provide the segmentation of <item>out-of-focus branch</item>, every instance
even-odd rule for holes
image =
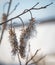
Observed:
[[[21,17],[17,17],[21,20],[22,24],[23,28],[24,27],[24,23]]]
[[[20,65],[23,65],[21,64],[21,60],[18,52],[18,57]]]
[[[29,11],[31,16],[31,20],[32,18],[32,13],[33,12]],[[25,12],[29,9],[25,9],[24,12]]]
[[[28,51],[26,59],[26,63],[27,62],[29,57],[30,51],[30,45],[29,43]]]
[[[9,4],[7,13],[7,17],[8,17],[11,6],[12,0],[10,0]]]
[[[27,61],[25,65],[27,65],[36,55],[40,49],[38,49],[32,57]]]
[[[31,9],[38,5],[39,3],[38,1],[34,6],[33,5]]]
[[[11,11],[9,15],[13,13],[15,11],[19,4],[19,1],[15,6],[15,8]]]
[[[45,6],[38,8],[32,8],[35,10],[45,9],[46,8],[52,4],[54,3],[52,1],[51,3]]]
[[[31,63],[30,64],[30,65],[35,64],[37,63],[38,65],[38,61],[39,62],[47,56],[44,56],[40,58],[36,61]]]
[[[32,10],[36,10],[45,9],[46,8],[52,4],[54,3],[52,2],[49,4],[39,8],[34,8],[35,6],[39,4],[39,2],[31,8],[24,12],[23,12],[20,14],[6,21],[2,23],[0,23],[0,25],[1,25],[10,21],[17,18],[22,15]]]
[[[6,21],[7,21],[9,14],[10,9],[12,1],[13,0],[10,0],[7,12],[7,14],[3,14],[3,22],[1,22],[5,24],[3,24],[2,28],[3,26],[2,30],[0,40],[0,45],[3,37],[3,35],[7,25],[7,23],[4,23]]]

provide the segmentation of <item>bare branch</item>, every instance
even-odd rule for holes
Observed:
[[[13,13],[15,11],[19,4],[19,1],[15,6],[15,7],[11,12],[9,15]]]
[[[20,57],[18,52],[18,57],[20,65],[22,65],[21,62]]]
[[[10,0],[8,8],[7,15],[8,17],[9,13],[11,6],[12,0]]]
[[[0,45],[3,37],[3,35],[7,25],[7,23],[4,23],[6,21],[7,21],[9,14],[10,9],[12,1],[13,0],[10,0],[8,8],[7,14],[4,14],[3,12],[3,22],[1,22],[5,24],[3,24],[3,28],[1,34],[0,41]]]
[[[11,21],[11,31],[12,29],[12,19]]]
[[[30,45],[29,43],[28,53],[27,54],[26,61],[27,63],[28,59],[30,51]]]
[[[0,45],[3,37],[4,31],[3,29],[1,34],[0,41]]]
[[[3,35],[6,27],[6,23],[4,23],[2,26],[1,34],[0,39],[0,45],[3,37]],[[2,21],[3,22],[5,22],[7,19],[7,15],[4,13],[3,12]]]
[[[31,20],[32,18],[32,13],[33,12],[29,11],[31,16]],[[28,9],[25,9],[24,12],[28,11]]]
[[[46,57],[47,56],[44,56],[42,57],[36,61],[29,64],[35,64],[41,61],[42,59]]]
[[[23,28],[24,27],[24,23],[21,17],[17,17],[21,20],[22,24]]]
[[[27,61],[25,65],[27,65],[36,55],[40,49],[38,49],[32,57]]]
[[[38,2],[31,8],[33,8],[39,4],[39,2]]]
[[[38,8],[32,8],[35,10],[45,9],[46,8],[52,4],[54,3],[52,1],[51,3],[45,6]]]
[[[52,4],[54,3],[51,3],[47,5],[39,8],[33,8],[33,7],[29,9],[25,12],[23,12],[20,14],[4,22],[0,23],[0,25],[1,25],[10,21],[17,18],[22,15],[30,11],[31,10],[37,10],[44,9],[51,5]],[[37,2],[37,4],[38,4],[38,3]],[[36,6],[36,5],[35,4],[35,6]]]

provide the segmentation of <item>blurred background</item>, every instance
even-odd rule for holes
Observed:
[[[44,63],[47,65],[51,65],[49,64],[54,65],[55,65],[55,0],[13,0],[10,12],[11,12],[16,4],[19,3],[19,4],[16,10],[10,15],[8,19],[9,19],[16,16],[21,13],[26,9],[29,9],[30,8],[38,2],[39,2],[39,5],[35,6],[38,8],[39,7],[45,6],[45,5],[50,3],[53,2],[53,4],[49,6],[45,9],[37,10],[33,10],[31,11],[34,18],[35,18],[36,22],[36,25],[37,23],[38,21],[38,26],[37,24],[36,27],[36,31],[38,32],[34,33],[34,35],[30,40],[31,50],[32,54],[35,53],[36,49],[42,48],[41,49],[41,50],[40,54],[45,55],[47,55],[46,59],[45,57],[45,62],[50,62],[48,63]],[[18,63],[18,59],[16,55],[15,60],[13,58],[11,55],[13,55],[11,53],[11,49],[9,40],[8,36],[9,38],[8,30],[9,32],[8,28],[10,27],[10,21],[7,26],[7,29],[6,29],[3,37],[1,46],[0,47],[0,63],[4,63],[7,64],[5,63],[11,64],[9,63],[17,64]],[[15,19],[14,21],[13,19],[13,25],[15,28],[18,41],[19,43],[20,29],[22,25],[19,19]],[[2,15],[5,11],[6,14],[8,5],[3,9],[4,2],[5,3],[8,1],[9,3],[9,0],[5,0],[7,1],[3,0],[0,0],[0,23],[2,20]],[[25,25],[27,26],[28,22],[29,24],[30,14],[28,13],[25,14],[20,17],[23,19]],[[1,32],[1,24],[0,26],[0,34]]]

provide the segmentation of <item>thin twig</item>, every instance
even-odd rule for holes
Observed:
[[[40,49],[38,49],[32,57],[27,61],[25,65],[27,65],[36,55]]]
[[[29,11],[31,16],[31,20],[32,18],[32,13],[33,12]],[[29,9],[25,9],[24,12],[25,12]]]
[[[43,7],[37,8],[32,8],[35,10],[45,9],[46,8],[52,4],[54,3],[52,1],[51,3]]]
[[[34,62],[30,63],[30,65],[35,64],[39,62],[44,58],[47,56],[44,56],[42,57],[41,58]]]
[[[26,61],[27,63],[28,59],[30,51],[30,45],[29,43],[28,53],[27,54]]]
[[[39,2],[38,2],[31,8],[33,8],[39,4]]]
[[[18,52],[18,56],[17,54],[19,61],[20,65],[22,65],[21,62],[20,57]]]
[[[11,31],[12,29],[12,19],[11,21]]]
[[[25,12],[23,12],[20,14],[4,22],[0,23],[0,25],[1,25],[10,21],[17,18],[22,15],[30,11],[31,10],[37,10],[44,9],[51,5],[52,3],[53,5],[52,1],[51,3],[45,6],[38,8],[33,8],[33,7],[29,9]],[[35,6],[36,6],[36,5],[35,4]]]
[[[7,25],[7,23],[5,23],[4,22],[6,21],[2,22],[3,24],[4,23],[5,29],[4,27],[3,27],[0,39],[0,45],[3,37],[3,35]],[[7,13],[6,15],[6,19],[5,20],[7,21],[9,14],[10,9],[12,1],[13,0],[10,0]]]
[[[9,4],[7,13],[7,17],[8,17],[11,6],[12,0],[10,0]]]
[[[15,6],[15,8],[11,11],[9,15],[13,13],[15,11],[19,4],[19,1]]]
[[[24,27],[24,23],[21,17],[17,17],[21,20],[22,24],[23,28]]]

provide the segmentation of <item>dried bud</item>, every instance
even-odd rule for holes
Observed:
[[[34,31],[35,25],[34,27],[35,19],[33,17],[30,21],[30,22],[27,28],[25,29],[23,29],[23,30],[20,37],[20,51],[19,49],[20,55],[22,58],[25,57],[25,50],[27,43],[31,36],[33,29]]]
[[[7,20],[7,16],[4,12],[2,18],[2,22],[5,22]],[[3,29],[7,28],[6,27],[6,23],[3,24]]]
[[[15,56],[17,52],[18,54],[18,44],[15,31],[13,30],[15,29],[10,29],[9,32],[9,37],[12,49],[13,56],[14,54]]]
[[[6,21],[7,20],[7,16],[4,12],[2,17],[3,21]]]

